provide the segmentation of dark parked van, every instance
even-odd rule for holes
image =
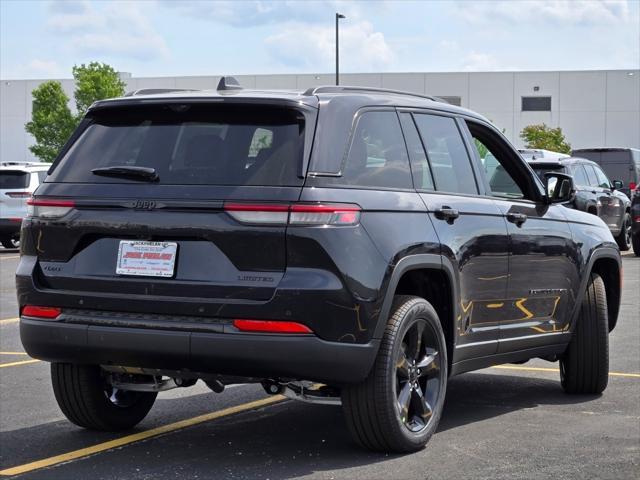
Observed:
[[[640,150],[633,148],[591,148],[572,150],[572,156],[586,158],[599,164],[606,174],[609,179],[623,181],[623,186],[619,189],[630,198],[632,197],[632,192],[640,183]]]

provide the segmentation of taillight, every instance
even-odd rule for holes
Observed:
[[[318,226],[330,225],[343,226],[358,225],[361,210],[358,205],[350,204],[330,204],[298,203],[290,205],[278,204],[234,203],[225,203],[224,210],[235,219],[241,223],[252,224],[275,225]]]
[[[27,201],[28,209],[28,216],[32,218],[52,219],[59,218],[65,215],[75,207],[75,201],[66,200],[38,199],[32,198]]]
[[[31,193],[29,192],[5,192],[5,196],[6,195],[11,198],[27,198],[31,197]]]
[[[360,214],[360,207],[348,204],[295,204],[291,206],[291,212],[289,222],[292,225],[343,225],[341,226],[355,225],[359,222]]]
[[[637,184],[634,182],[632,180],[629,184],[629,187],[631,191],[633,191],[637,188]]]
[[[314,333],[308,327],[298,322],[282,321],[259,320],[239,319],[235,319],[232,324],[239,330],[244,332],[265,333],[298,334],[309,334]]]
[[[239,203],[238,203],[225,203],[224,210],[235,219],[241,223],[273,225],[281,225],[287,223],[289,209],[288,205],[276,204]]]
[[[30,317],[46,319],[56,319],[61,313],[61,309],[56,307],[47,307],[27,305],[22,308],[21,315]]]

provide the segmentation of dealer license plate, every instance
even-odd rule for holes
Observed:
[[[173,242],[127,241],[122,240],[119,246],[117,263],[116,268],[116,274],[155,277],[172,277],[174,273],[177,248],[177,243]]]

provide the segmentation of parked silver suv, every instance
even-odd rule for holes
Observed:
[[[20,229],[21,221],[27,214],[27,201],[46,176],[50,164],[37,162],[33,163],[0,162],[0,243],[6,248],[18,248],[19,244]]]

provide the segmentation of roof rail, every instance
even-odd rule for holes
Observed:
[[[2,161],[1,163],[0,161],[0,166],[6,167],[9,166],[21,166],[25,167],[34,166],[42,166],[51,165],[51,164],[46,162],[26,161]]]
[[[219,82],[216,90],[220,91],[229,90],[241,90],[242,88],[240,84],[237,79],[231,76],[222,76]]]
[[[140,89],[132,91],[125,93],[124,97],[129,97],[141,95],[163,94],[164,93],[181,92],[198,91],[194,89],[170,88],[147,88],[145,89]]]
[[[432,96],[408,92],[397,90],[372,87],[350,86],[320,86],[316,87],[312,87],[306,90],[302,95],[309,96],[321,93],[338,93],[361,92],[382,93],[386,93],[409,96],[422,98],[434,101],[442,101],[441,99]]]

